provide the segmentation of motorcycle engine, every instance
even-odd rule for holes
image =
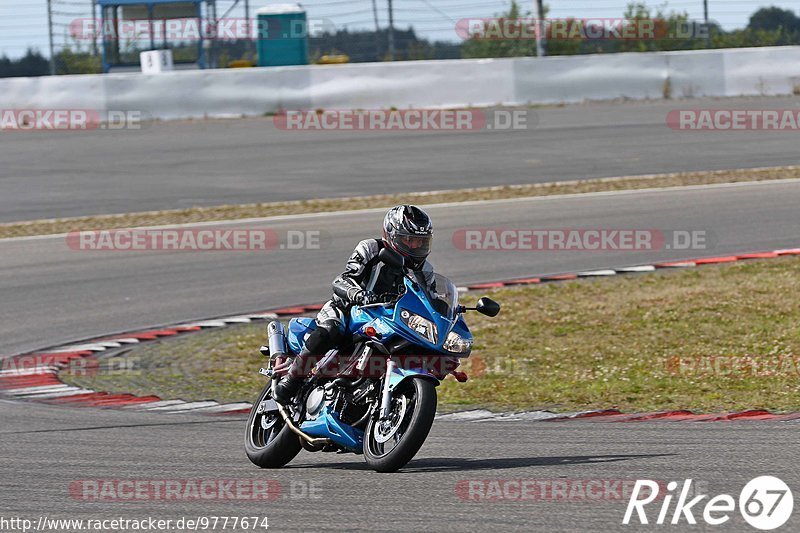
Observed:
[[[326,404],[326,400],[327,392],[325,388],[320,386],[312,390],[308,395],[306,399],[306,419],[316,419],[322,409]]]
[[[319,386],[311,390],[306,397],[305,404],[305,420],[314,420],[318,418],[324,407],[329,406],[338,414],[343,423],[352,423],[362,418],[369,408],[367,397],[374,394],[377,387],[376,382],[367,382],[351,390],[335,386],[331,383],[327,383],[323,386]]]

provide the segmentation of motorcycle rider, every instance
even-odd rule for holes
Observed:
[[[399,205],[390,209],[384,217],[382,239],[365,239],[357,245],[346,265],[345,271],[333,280],[333,295],[316,316],[316,328],[308,335],[301,352],[292,363],[289,372],[274,387],[274,398],[281,403],[289,403],[301,387],[309,369],[305,368],[309,356],[320,356],[337,346],[346,331],[350,308],[354,305],[365,305],[387,301],[388,295],[395,296],[403,286],[404,272],[378,261],[378,254],[383,247],[389,247],[402,255],[405,260],[405,267],[433,275],[433,267],[426,261],[431,249],[432,225],[430,217],[421,209],[412,205]]]

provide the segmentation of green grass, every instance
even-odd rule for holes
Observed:
[[[494,320],[471,312],[467,318],[476,339],[473,353],[465,367],[473,376],[465,385],[448,378],[440,387],[440,411],[484,406],[495,410],[540,409],[563,411],[616,407],[625,411],[691,409],[705,412],[758,408],[785,411],[800,411],[800,375],[795,357],[800,353],[800,300],[797,296],[800,258],[787,257],[689,269],[501,289],[490,293],[504,308]],[[257,351],[264,338],[263,325],[245,325],[193,334],[139,347],[127,354],[141,364],[142,371],[68,379],[72,383],[101,390],[122,391],[193,400],[213,398],[222,401],[252,400],[263,382],[257,371],[263,360]],[[720,375],[701,365],[699,369],[675,366],[675,358],[698,361],[731,361],[741,363],[749,358],[762,362],[784,361],[777,375],[748,373],[742,364]],[[482,294],[470,293],[465,298],[473,301]]]

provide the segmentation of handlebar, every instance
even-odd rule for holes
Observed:
[[[394,305],[395,301],[392,301],[388,302],[383,302],[364,305],[359,306],[360,309],[365,309],[377,307],[381,306]]]

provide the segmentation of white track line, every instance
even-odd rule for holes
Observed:
[[[16,398],[25,399],[35,398],[40,395],[67,392],[81,390],[81,388],[67,385],[65,385],[58,387],[53,387],[44,390],[28,391],[18,391],[10,394]]]
[[[122,343],[118,341],[104,341],[96,343],[99,346],[103,346],[107,348],[118,348],[122,346]]]
[[[219,403],[215,401],[199,401],[197,402],[185,402],[181,404],[151,408],[147,409],[150,411],[190,411],[197,408],[219,406]]]
[[[44,375],[55,374],[59,368],[55,366],[49,366],[45,367],[40,367],[16,369],[12,369],[0,370],[0,378],[12,376],[13,377],[19,377],[35,375]]]
[[[108,348],[102,344],[98,343],[93,343],[91,344],[73,345],[56,348],[48,351],[45,353],[52,353],[52,354],[73,352],[88,351],[104,351]]]
[[[221,320],[226,323],[251,323],[252,319],[248,316],[239,316],[235,317],[230,317],[222,318]]]
[[[204,328],[219,327],[223,327],[227,325],[222,319],[218,319],[216,320],[211,320],[186,324],[182,325],[182,327],[199,327]]]
[[[56,385],[50,385],[27,387],[21,387],[9,389],[0,389],[0,392],[6,395],[13,395],[30,393],[43,392],[58,390],[65,388],[70,386],[63,384],[58,384]]]
[[[248,403],[235,403],[231,404],[226,404],[214,406],[199,408],[193,410],[192,412],[214,413],[218,413],[239,410],[247,408],[248,409],[252,407],[252,404]]]
[[[625,267],[619,268],[615,268],[616,271],[622,273],[650,272],[656,271],[656,267],[653,265],[642,265],[640,266]]]
[[[88,394],[97,393],[93,390],[76,388],[72,388],[71,390],[65,390],[56,392],[46,393],[41,393],[28,396],[21,397],[20,399],[26,399],[24,400],[34,399],[36,400],[41,399],[45,399],[65,397],[79,395],[84,394]]]
[[[186,403],[182,400],[159,400],[151,402],[136,404],[128,405],[120,407],[123,409],[134,410],[147,410],[158,407],[170,405],[174,405]]]
[[[577,272],[577,276],[582,277],[608,276],[613,276],[617,274],[617,270],[608,269],[603,270],[597,270],[581,272]]]
[[[466,421],[490,418],[494,418],[498,414],[484,409],[478,409],[476,410],[465,411],[445,414],[436,417],[441,420],[447,420]]]

